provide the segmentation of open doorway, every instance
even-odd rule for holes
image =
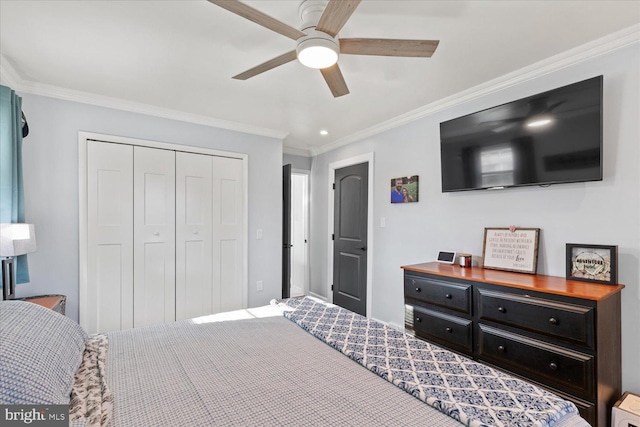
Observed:
[[[309,224],[309,172],[292,170],[291,177],[291,259],[290,294],[291,297],[300,296],[308,294],[309,270],[308,232]]]

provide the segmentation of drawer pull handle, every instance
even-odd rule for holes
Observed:
[[[452,333],[453,332],[452,328],[448,327],[447,326],[446,330],[448,333]]]
[[[505,351],[505,347],[503,345],[499,345],[498,347],[498,351],[501,353],[504,353]]]
[[[421,322],[423,320],[419,317],[417,317],[416,320],[417,322]]]
[[[416,292],[421,292],[421,288],[417,287],[415,289]]]
[[[500,306],[498,307],[498,311],[502,313],[506,313],[506,309],[504,307]]]
[[[447,299],[451,299],[452,298],[451,294],[447,294],[449,293],[445,294],[445,298]]]
[[[558,367],[556,363],[552,362],[549,364],[549,368],[554,371],[558,369]]]
[[[553,317],[552,316],[549,320],[549,324],[550,323],[554,325],[557,325],[559,323],[557,319]]]

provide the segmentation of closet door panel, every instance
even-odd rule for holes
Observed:
[[[136,146],[134,150],[134,175],[133,179],[134,197],[134,327],[158,323],[175,321],[175,152]]]
[[[213,227],[213,252],[212,256],[214,307],[215,312],[235,310],[243,308],[245,299],[243,281],[243,208],[244,204],[243,187],[243,172],[241,160],[221,157],[213,157]]]
[[[176,320],[186,319],[213,313],[212,274],[212,265],[210,261],[212,256],[212,156],[177,152],[176,157]]]
[[[92,285],[87,287],[87,305],[81,308],[80,323],[90,333],[106,332],[133,327],[133,147],[131,146],[94,141],[87,141],[87,281]]]

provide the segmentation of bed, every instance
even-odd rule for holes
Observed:
[[[438,426],[533,426],[588,427],[573,404],[525,382],[341,308],[310,298],[275,301],[269,306],[92,336],[88,336],[75,322],[59,314],[27,302],[9,301],[0,303],[0,404],[70,404],[70,423],[75,426],[233,426],[271,425]]]

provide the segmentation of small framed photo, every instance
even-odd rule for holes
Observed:
[[[418,202],[419,196],[419,175],[414,175],[412,176],[395,178],[391,179],[391,203],[403,203]]]
[[[537,266],[539,236],[540,228],[485,228],[484,232],[483,255],[483,268],[534,274],[536,274]]]
[[[568,243],[566,246],[566,278],[568,279],[612,285],[617,285],[617,257],[618,255],[617,246],[578,244]]]

